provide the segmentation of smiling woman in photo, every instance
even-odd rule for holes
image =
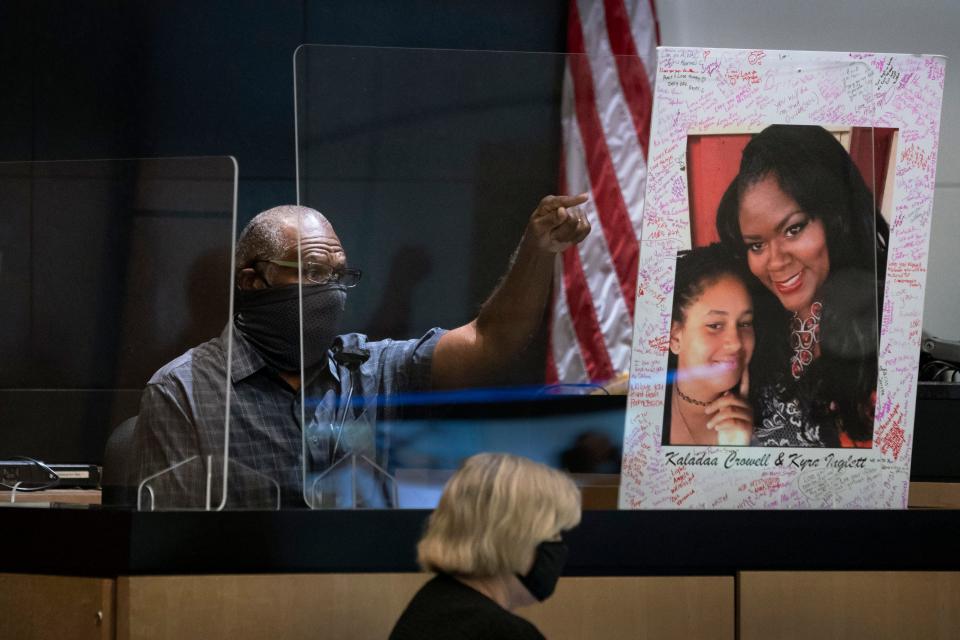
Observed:
[[[886,257],[887,225],[874,205],[873,195],[844,147],[823,127],[772,125],[755,136],[743,151],[739,172],[723,196],[718,210],[717,227],[721,240],[754,275],[752,291],[758,325],[757,351],[764,355],[751,363],[751,376],[755,383],[751,396],[757,415],[754,437],[758,444],[777,446],[871,447],[877,379],[878,317]]]

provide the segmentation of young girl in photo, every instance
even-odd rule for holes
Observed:
[[[753,431],[753,412],[747,399],[749,391],[749,366],[754,350],[753,304],[746,283],[749,276],[723,246],[716,244],[683,253],[677,260],[668,363],[668,393],[665,405],[664,445],[750,445]]]

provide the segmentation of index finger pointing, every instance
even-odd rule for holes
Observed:
[[[745,365],[741,378],[739,388],[739,393],[742,398],[747,398],[749,393],[749,367]]]
[[[581,194],[569,196],[552,196],[549,203],[550,208],[573,207],[586,203],[589,198],[589,193],[581,193]]]

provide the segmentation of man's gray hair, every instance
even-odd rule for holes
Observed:
[[[279,259],[291,249],[291,242],[284,233],[284,229],[289,226],[296,226],[301,219],[311,219],[316,221],[322,226],[331,226],[322,214],[311,208],[294,205],[283,205],[263,211],[253,218],[242,231],[236,245],[235,258],[237,271],[252,266],[256,261]]]

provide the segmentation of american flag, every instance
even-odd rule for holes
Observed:
[[[645,180],[658,36],[653,0],[571,0],[568,23],[568,47],[569,55],[565,71],[562,108],[563,144],[559,191],[566,194],[590,192],[590,201],[583,208],[594,229],[582,243],[565,251],[556,266],[547,368],[547,383],[606,381],[629,368]]]

